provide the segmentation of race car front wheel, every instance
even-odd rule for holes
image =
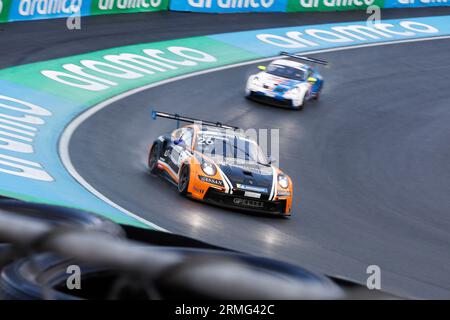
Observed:
[[[304,107],[306,103],[306,95],[301,99],[293,99],[292,102],[292,108],[298,110],[302,110]]]
[[[252,96],[252,91],[248,88],[246,88],[245,91],[245,97],[247,98],[251,98]]]
[[[160,152],[160,145],[158,144],[154,144],[152,147],[149,155],[148,164],[149,169],[152,174],[157,174],[159,170],[157,165],[158,163]]]
[[[189,184],[190,178],[190,171],[188,166],[186,165],[182,167],[181,172],[179,178],[178,186],[178,190],[181,195],[187,195],[188,191]]]

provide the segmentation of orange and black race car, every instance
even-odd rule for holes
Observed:
[[[245,135],[237,128],[217,123],[194,119],[156,111],[152,111],[152,117],[155,121],[158,117],[177,120],[177,129],[170,133],[158,137],[151,146],[148,161],[149,169],[151,173],[162,176],[177,186],[179,193],[198,200],[226,207],[256,212],[276,214],[290,216],[292,205],[293,186],[290,177],[274,166],[262,151],[256,142]],[[180,128],[179,122],[186,122],[191,124]]]

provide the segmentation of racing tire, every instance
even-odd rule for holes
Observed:
[[[159,144],[155,143],[156,144],[153,144],[149,154],[148,162],[148,166],[150,173],[154,174],[158,174],[159,172],[158,165],[158,161],[160,154],[160,150],[161,148]]]
[[[346,293],[327,277],[293,265],[263,257],[251,256],[241,253],[223,250],[170,247],[157,247],[149,246],[150,251],[160,250],[162,256],[166,253],[179,258],[153,277],[153,288],[157,299],[190,299],[227,300],[231,299],[244,300],[272,300],[277,298],[288,299],[343,299]],[[152,298],[151,291],[144,289],[150,284],[123,271],[107,266],[95,266],[60,257],[48,253],[44,253],[17,260],[5,267],[0,276],[0,298],[7,300],[97,300],[116,299],[139,300]],[[81,290],[69,290],[66,285],[68,277],[67,267],[76,264],[81,267]],[[243,278],[233,286],[229,286],[230,276],[229,269],[224,268],[224,264],[237,271],[231,278],[238,279],[241,273],[253,275],[250,279]],[[263,286],[252,281],[255,275],[263,280]],[[123,288],[118,291],[114,289],[119,280]],[[287,285],[291,290],[285,293],[282,289]]]
[[[315,100],[319,100],[321,93],[321,92],[323,89],[323,83],[318,90],[316,95],[315,95],[313,99]]]
[[[54,276],[54,271],[52,270],[53,275],[49,279],[41,280],[37,280],[38,276],[42,276],[49,268],[55,268],[58,264],[64,260],[53,255],[47,253],[18,260],[5,267],[0,276],[0,299],[5,300],[45,300],[49,299],[54,300],[78,300],[79,298],[59,291],[52,288],[52,282],[56,280],[63,282],[65,272],[68,264],[66,264],[64,271],[59,272],[57,280]],[[65,278],[68,278],[66,273]]]
[[[245,98],[250,99],[251,99],[252,95],[252,91],[246,88],[245,91]]]
[[[181,195],[186,196],[188,193],[189,184],[190,180],[190,172],[189,167],[190,166],[186,165],[182,167],[181,172],[179,177],[178,186],[178,190]]]
[[[120,238],[124,238],[126,234],[124,229],[119,225],[110,220],[83,210],[72,208],[43,204],[22,201],[11,199],[0,200],[0,210],[7,212],[16,216],[22,217],[30,221],[37,221],[47,223],[57,228],[72,227],[87,230],[93,230],[105,233]],[[16,249],[9,243],[0,242],[0,268],[14,259],[21,256],[26,253]]]
[[[0,210],[32,220],[44,222],[57,226],[66,227],[64,226],[75,227],[103,232],[114,236],[123,237],[125,233],[121,226],[108,219],[90,212],[73,208],[51,205],[13,200],[0,200]]]
[[[313,99],[317,101],[318,99],[319,101],[320,95],[320,90],[319,93],[318,91],[316,95],[314,95]]]

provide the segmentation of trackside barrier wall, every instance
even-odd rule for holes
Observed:
[[[446,6],[450,6],[450,0],[385,0],[385,4],[384,7],[387,8],[404,8],[425,7],[433,7]]]
[[[288,4],[288,0],[171,0],[170,5],[170,10],[177,11],[203,12],[216,13],[247,12],[285,12]]]
[[[438,17],[384,20],[374,25],[368,25],[364,22],[341,23],[270,29],[197,37],[120,47],[0,70],[0,194],[20,199],[84,209],[101,214],[119,223],[158,228],[138,219],[105,199],[99,198],[80,184],[80,179],[70,174],[63,161],[66,150],[61,145],[63,133],[69,124],[80,114],[96,105],[126,92],[178,76],[222,66],[276,56],[280,51],[297,52],[308,52],[369,44],[444,36],[450,37],[449,15]],[[139,150],[145,159],[147,150]],[[150,111],[147,117],[151,126]],[[149,143],[156,137],[148,137]],[[146,170],[142,163],[142,171]]]
[[[203,12],[216,13],[249,12],[297,12],[330,11],[359,10],[365,10],[370,6],[376,5],[381,8],[398,8],[421,7],[444,6],[450,5],[450,0],[171,0],[170,5],[170,10],[177,11]]]
[[[169,0],[0,0],[0,22],[6,22],[58,18],[95,15],[109,14],[144,12],[168,10],[169,4]]]
[[[310,12],[317,11],[364,10],[373,5],[377,5],[381,8],[399,8],[422,7],[449,6],[450,0],[0,0],[0,22],[7,22],[43,19],[109,14],[145,12],[168,10],[179,11],[215,13],[248,12]]]

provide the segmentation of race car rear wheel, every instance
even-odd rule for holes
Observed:
[[[315,100],[319,100],[322,88],[322,85],[318,90],[316,94],[314,95],[313,99]]]
[[[160,154],[160,145],[158,144],[153,144],[153,145],[149,154],[148,165],[149,169],[152,174],[157,174],[159,171],[158,166],[157,166]]]
[[[190,180],[190,171],[188,166],[186,165],[182,167],[181,172],[179,177],[178,186],[178,190],[181,195],[187,195],[188,191],[189,184]]]
[[[315,100],[319,100],[320,95],[320,91],[319,91],[313,95],[312,99]]]

